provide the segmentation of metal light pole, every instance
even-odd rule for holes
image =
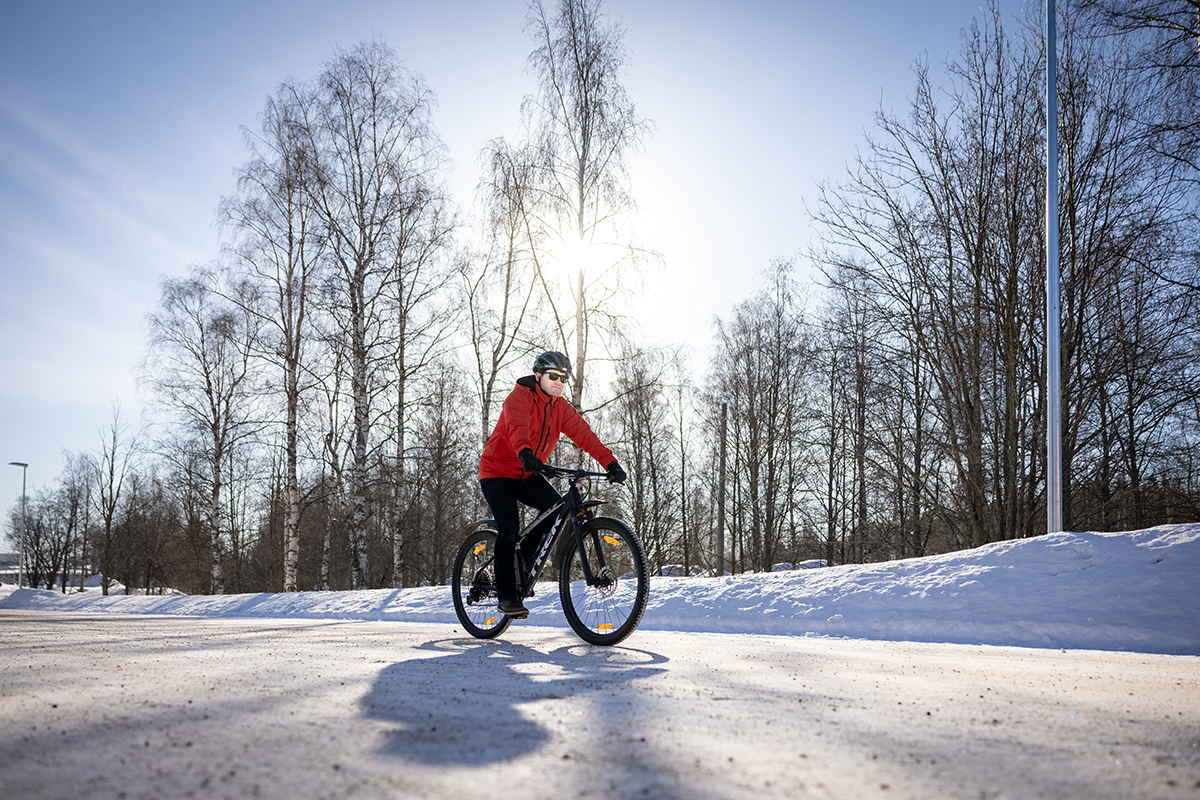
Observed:
[[[1047,183],[1046,228],[1047,261],[1046,278],[1046,327],[1047,467],[1047,533],[1054,533],[1063,530],[1063,516],[1061,430],[1061,362],[1060,339],[1059,252],[1057,139],[1056,54],[1056,21],[1055,0],[1046,0],[1047,83],[1046,88],[1047,118]]]
[[[726,476],[728,403],[723,402],[721,408],[720,444],[719,455],[718,504],[717,541],[717,577],[721,577],[726,573],[725,536],[725,490]]]
[[[22,507],[22,516],[21,533],[19,539],[19,557],[18,588],[23,588],[25,548],[25,538],[27,527],[26,502],[26,480],[28,463],[15,462],[9,462],[10,465],[21,467],[23,471],[21,503]]]

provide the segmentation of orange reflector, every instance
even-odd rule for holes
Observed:
[[[621,541],[611,536],[606,535],[602,538],[609,544],[615,546],[621,546]]]
[[[599,624],[598,627],[599,630],[605,630],[612,629],[614,626],[610,623]]]
[[[487,620],[484,624],[487,625],[491,625],[495,623],[498,618],[499,617],[492,617]]]
[[[487,543],[483,542],[478,544],[473,550],[473,554],[477,555],[481,552],[487,547]]]

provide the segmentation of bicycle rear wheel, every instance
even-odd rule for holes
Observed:
[[[615,645],[634,631],[642,618],[648,599],[649,569],[642,544],[630,528],[618,519],[600,517],[585,523],[583,530],[584,554],[593,576],[593,586],[587,584],[578,545],[573,534],[568,534],[560,563],[559,588],[563,609],[570,625],[584,641],[597,645]]]
[[[460,547],[455,560],[452,576],[452,595],[456,613],[460,622],[466,631],[476,638],[489,639],[500,635],[511,623],[512,619],[499,612],[495,585],[495,545],[497,537],[496,530],[482,529],[471,533]]]

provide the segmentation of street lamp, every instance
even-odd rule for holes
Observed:
[[[1046,0],[1047,81],[1046,86],[1047,127],[1046,265],[1046,347],[1047,449],[1047,533],[1061,532],[1063,528],[1062,453],[1061,434],[1061,365],[1060,302],[1058,154],[1057,131],[1056,11],[1055,0]]]
[[[26,480],[28,463],[15,462],[9,462],[10,465],[21,467],[23,471],[21,505],[22,503],[22,518],[21,533],[19,539],[19,557],[18,588],[23,588],[25,545],[25,537],[27,525],[26,506]]]

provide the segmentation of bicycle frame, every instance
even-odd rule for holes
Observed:
[[[583,524],[592,517],[590,509],[607,502],[603,500],[584,500],[577,483],[584,477],[607,477],[607,473],[590,472],[563,468],[546,465],[545,472],[568,478],[568,489],[559,502],[544,511],[518,533],[518,553],[520,545],[536,527],[553,515],[557,516],[527,573],[523,567],[518,571],[519,589],[523,597],[531,596],[532,590],[546,563],[548,556],[563,535],[569,518],[578,545],[584,577],[588,586],[596,586],[595,574],[605,568],[603,552],[598,546],[593,549],[599,560],[598,569],[593,571],[584,543]],[[495,519],[477,520],[476,526],[495,525]]]

